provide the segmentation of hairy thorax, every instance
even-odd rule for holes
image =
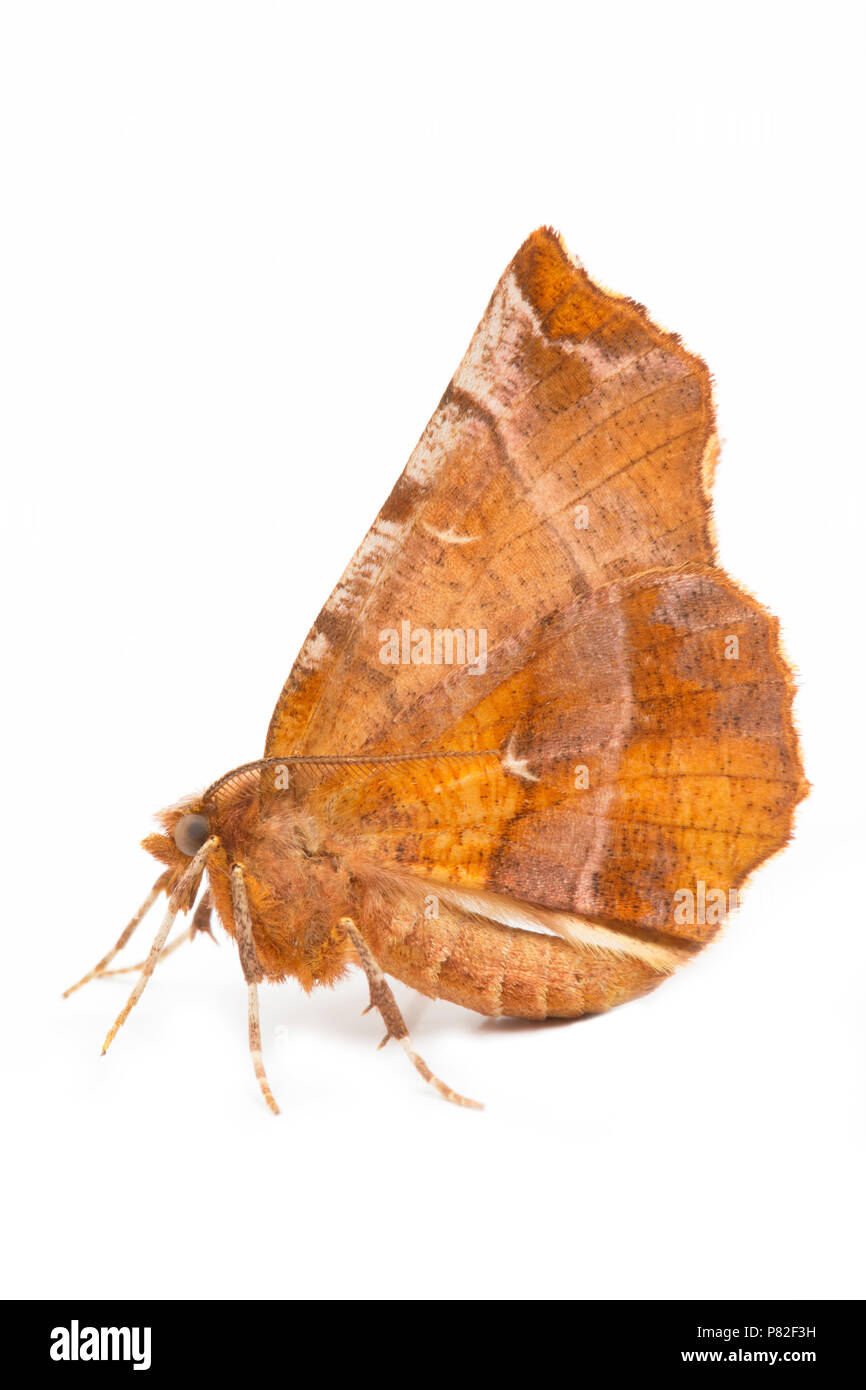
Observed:
[[[233,863],[242,863],[250,903],[255,949],[264,977],[275,981],[294,976],[308,991],[316,984],[334,984],[354,959],[351,947],[338,927],[339,919],[357,912],[360,888],[326,827],[294,797],[281,797],[263,806],[256,788],[245,787],[224,799],[211,825],[220,842],[220,849],[208,868],[215,904],[222,923],[231,934],[235,934],[229,875]]]

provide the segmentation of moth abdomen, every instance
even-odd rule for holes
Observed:
[[[680,959],[665,959],[664,950],[627,936],[617,943],[613,933],[599,928],[599,943],[574,943],[554,935],[510,926],[462,911],[431,893],[420,906],[407,901],[397,913],[387,899],[377,895],[366,898],[362,918],[364,935],[384,971],[431,998],[444,999],[488,1016],[534,1019],[569,1018],[602,1011],[645,993],[665,979]]]

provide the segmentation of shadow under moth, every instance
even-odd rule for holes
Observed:
[[[793,679],[780,650],[777,621],[717,566],[709,497],[718,452],[709,372],[674,336],[655,327],[641,305],[595,286],[552,230],[531,234],[503,275],[463,359],[396,485],[308,634],[274,710],[262,759],[232,771],[158,816],[161,830],[142,842],[164,870],[114,947],[80,983],[118,972],[108,968],[154,901],[164,892],[169,909],[102,1051],[128,1016],[161,958],[209,924],[212,908],[237,947],[248,990],[250,1050],[262,1094],[276,1113],[262,1058],[257,987],[262,980],[333,986],[354,965],[367,975],[371,1004],[423,1077],[451,1102],[475,1106],[436,1078],[414,1049],[386,977],[491,1017],[573,1018],[631,1000],[656,986],[713,938],[745,877],[789,839],[795,805],[807,792],[792,717]],[[167,945],[175,916],[195,909],[188,932]]]

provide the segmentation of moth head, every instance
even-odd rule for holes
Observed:
[[[161,833],[150,834],[141,845],[160,862],[180,874],[211,835],[211,821],[200,797],[189,797],[158,813],[156,818],[161,827]]]

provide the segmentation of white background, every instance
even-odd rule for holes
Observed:
[[[5,4],[0,29],[0,247],[4,600],[2,1090],[3,1292],[16,1296],[862,1297],[864,1061],[862,658],[863,513],[860,87],[863,38],[851,4],[492,4],[38,3]],[[451,1084],[488,1102],[483,1114],[459,1111],[429,1093],[395,1046],[378,1054],[361,978],[309,999],[292,985],[262,991],[266,1062],[284,1114],[274,1121],[261,1102],[247,1057],[245,995],[235,949],[199,940],[163,966],[106,1060],[98,1052],[128,984],[100,982],[62,1004],[59,993],[106,949],[150,885],[155,867],[137,846],[155,810],[261,751],[272,706],[308,627],[403,466],[469,340],[496,280],[526,234],[553,223],[596,279],[640,300],[712,366],[724,445],[715,498],[722,561],[778,615],[801,681],[797,713],[812,790],[789,849],[759,872],[723,939],[657,993],[602,1018],[545,1027],[494,1023],[396,988],[419,1049]]]

